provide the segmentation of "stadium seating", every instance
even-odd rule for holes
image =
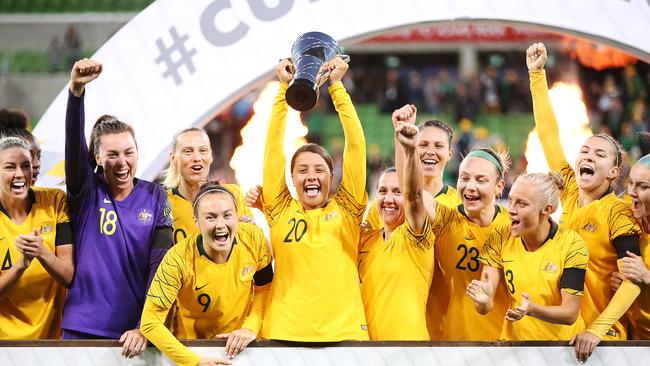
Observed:
[[[0,13],[58,13],[81,12],[136,12],[143,9],[153,2],[153,0],[0,0]]]

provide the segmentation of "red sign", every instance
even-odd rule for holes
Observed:
[[[483,41],[506,42],[516,41],[560,39],[559,35],[552,33],[539,31],[519,29],[507,26],[491,25],[450,25],[446,26],[435,26],[411,29],[404,30],[385,34],[366,40],[367,43],[412,42],[446,42],[469,41]]]

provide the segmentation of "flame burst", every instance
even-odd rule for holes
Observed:
[[[237,147],[230,162],[230,166],[235,171],[236,179],[244,191],[258,184],[262,185],[264,150],[269,122],[274,101],[279,85],[278,81],[269,82],[260,94],[253,106],[254,114],[241,131],[242,145]],[[284,151],[288,162],[296,149],[306,143],[307,127],[302,124],[299,112],[289,108],[287,115],[284,143]],[[291,190],[292,185],[287,183]],[[290,177],[290,173],[285,176]]]
[[[549,91],[549,96],[558,124],[561,144],[568,162],[572,165],[578,154],[579,150],[586,138],[593,135],[589,125],[589,121],[585,104],[584,104],[582,92],[578,85],[561,82],[557,82]],[[550,170],[546,161],[536,129],[532,129],[528,137],[525,155],[528,162],[527,168],[527,172],[540,172],[545,173]]]

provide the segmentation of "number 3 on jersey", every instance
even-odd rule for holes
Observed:
[[[283,241],[286,243],[298,242],[302,239],[305,234],[307,230],[307,226],[306,221],[302,219],[296,220],[295,218],[291,218],[287,223],[292,226],[289,231],[285,237]]]
[[[108,235],[113,235],[116,229],[117,216],[114,210],[108,210],[108,211],[104,208],[100,208],[100,233]]]

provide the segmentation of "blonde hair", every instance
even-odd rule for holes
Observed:
[[[564,181],[561,175],[556,172],[552,171],[546,174],[542,173],[528,173],[517,178],[517,180],[522,179],[534,184],[539,190],[541,198],[545,200],[543,205],[550,205],[553,207],[551,213],[556,211],[560,202],[560,192],[564,187]]]
[[[180,169],[177,164],[174,164],[170,158],[170,163],[168,168],[163,172],[164,177],[163,184],[165,188],[169,189],[174,188],[179,186],[181,181],[181,176]],[[190,127],[192,128],[187,128],[180,131],[174,135],[171,146],[171,154],[175,154],[179,137],[185,133],[194,131],[202,133],[209,137],[204,129],[197,127]]]
[[[499,179],[503,179],[505,175],[509,170],[511,166],[512,162],[508,151],[506,150],[497,152],[493,149],[488,147],[482,148],[474,148],[467,154],[465,158],[473,156],[480,157],[489,161],[492,162],[496,169]]]

